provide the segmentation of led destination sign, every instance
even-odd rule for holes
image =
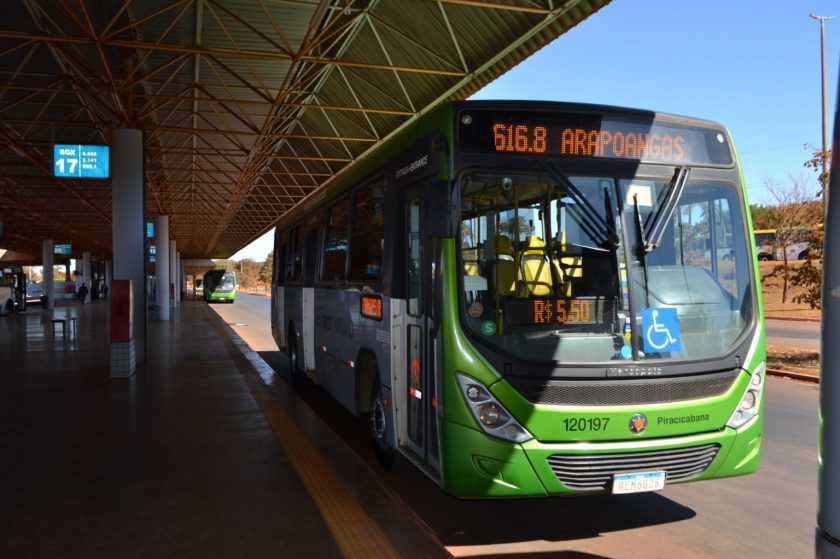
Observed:
[[[459,140],[463,149],[512,154],[556,156],[580,159],[596,158],[639,161],[677,165],[696,164],[729,165],[733,163],[732,154],[725,135],[721,130],[633,115],[605,115],[528,112],[520,111],[494,111],[482,109],[463,112],[459,122]]]
[[[506,322],[512,326],[532,326],[555,327],[566,324],[593,324],[604,323],[605,317],[610,317],[614,311],[614,301],[591,298],[542,298],[529,300],[506,300],[504,310]]]

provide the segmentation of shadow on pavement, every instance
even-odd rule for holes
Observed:
[[[459,500],[446,495],[430,480],[406,460],[398,460],[391,470],[384,470],[376,460],[368,434],[366,417],[355,418],[319,386],[307,383],[292,389],[381,479],[384,487],[400,500],[433,532],[444,546],[492,545],[531,541],[565,541],[597,537],[602,534],[683,521],[697,516],[694,511],[658,493],[646,493],[620,496],[600,495],[565,498],[554,497],[494,500]],[[276,378],[266,383],[275,390],[291,386],[288,373],[288,361],[282,352],[273,351],[258,353],[286,383]],[[562,554],[530,554],[534,557],[552,556],[573,559],[599,558],[594,555],[570,551]],[[528,554],[515,554],[518,559],[528,558]],[[487,555],[486,557],[501,557],[505,555]]]

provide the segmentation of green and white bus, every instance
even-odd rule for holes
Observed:
[[[354,414],[369,414],[373,443],[384,465],[401,453],[453,496],[467,498],[654,491],[672,483],[755,472],[761,455],[765,374],[765,345],[761,299],[748,205],[733,145],[727,129],[712,122],[664,114],[600,106],[538,102],[450,102],[419,118],[406,134],[394,139],[277,222],[272,297],[272,329],[276,342],[290,357],[293,379],[317,382]]]
[[[232,303],[235,301],[237,293],[237,285],[235,272],[222,270],[212,270],[204,274],[203,279],[203,296],[206,302],[221,302]]]

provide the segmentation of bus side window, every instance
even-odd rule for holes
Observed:
[[[323,257],[322,280],[329,282],[343,282],[345,278],[345,267],[347,262],[349,230],[350,196],[346,196],[329,209],[327,216],[327,223],[323,248]]]
[[[301,253],[299,235],[301,229],[299,225],[291,229],[289,236],[288,255],[286,264],[285,279],[285,283],[296,283],[299,278]]]
[[[348,281],[361,281],[366,282],[377,281],[381,275],[384,229],[384,183],[376,183],[364,186],[355,192],[353,199],[353,211],[350,235]]]
[[[287,244],[283,242],[277,250],[275,255],[274,272],[274,284],[282,287],[284,284],[287,254]]]

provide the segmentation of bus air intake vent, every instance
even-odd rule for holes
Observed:
[[[581,381],[537,381],[507,378],[511,385],[526,399],[537,404],[591,406],[647,404],[683,401],[718,396],[727,392],[742,372],[738,369],[721,373],[697,375],[686,377],[661,377],[627,380],[622,379]]]
[[[667,483],[689,480],[702,474],[714,459],[720,448],[719,444],[709,444],[695,447],[641,452],[615,454],[553,455],[548,458],[549,465],[561,483],[569,489],[580,490],[608,490],[614,475],[622,473],[665,471]]]

